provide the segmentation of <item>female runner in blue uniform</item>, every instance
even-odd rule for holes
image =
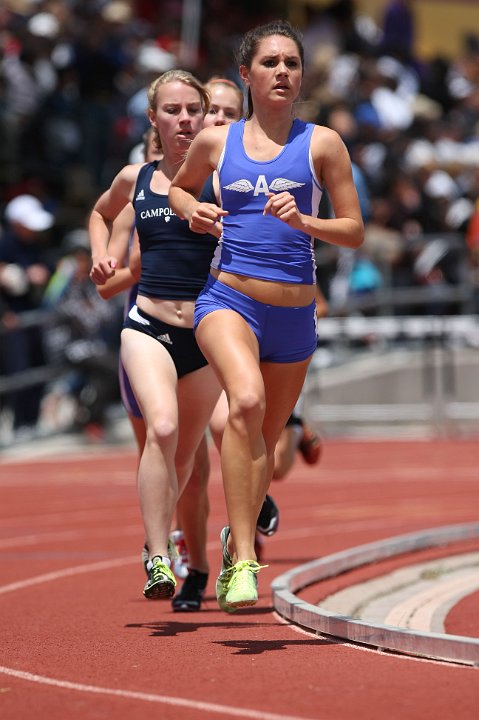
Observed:
[[[158,134],[158,147],[163,155],[161,160],[153,163],[128,165],[119,172],[109,189],[97,201],[90,216],[89,227],[93,261],[91,279],[101,286],[115,273],[118,261],[107,252],[112,222],[129,202],[133,203],[141,253],[141,272],[136,303],[127,316],[121,338],[121,356],[146,425],[146,441],[138,468],[138,490],[149,555],[147,566],[148,578],[143,593],[148,599],[167,598],[173,596],[176,583],[168,553],[168,537],[178,496],[191,474],[195,452],[199,445],[220,392],[218,381],[196,343],[192,329],[195,300],[205,281],[216,241],[212,235],[203,234],[200,239],[189,228],[187,223],[176,216],[168,204],[168,191],[171,179],[181,165],[190,144],[203,125],[203,118],[208,109],[209,97],[203,86],[189,73],[177,69],[165,73],[150,85],[148,117]],[[212,226],[208,231],[219,236],[219,228]],[[214,203],[214,193],[205,199]]]
[[[216,373],[228,397],[229,412],[222,443],[222,469],[229,525],[222,530],[223,564],[217,583],[217,596],[220,607],[228,611],[256,603],[259,566],[254,551],[256,520],[271,480],[275,445],[300,394],[310,359],[316,347],[315,298],[315,274],[313,238],[341,246],[356,248],[363,242],[363,225],[348,152],[336,131],[293,118],[293,105],[299,94],[303,72],[303,49],[299,36],[288,22],[276,21],[246,32],[239,50],[240,75],[248,90],[248,111],[246,119],[224,127],[205,128],[192,143],[185,162],[172,181],[169,196],[172,209],[200,234],[207,232],[222,218],[222,234],[206,285],[195,306],[195,326],[198,343]],[[222,206],[202,202],[199,197],[204,181],[214,169],[218,172]],[[323,185],[327,187],[335,213],[334,219],[318,219],[317,214]]]

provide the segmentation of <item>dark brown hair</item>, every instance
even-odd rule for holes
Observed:
[[[256,27],[247,32],[244,36],[237,52],[236,57],[238,64],[250,68],[254,57],[257,53],[259,44],[264,39],[276,35],[284,36],[292,40],[296,44],[300,58],[302,67],[304,72],[304,50],[300,32],[287,21],[283,20],[276,20]],[[246,117],[250,118],[253,112],[253,105],[250,91],[248,88],[248,108]]]

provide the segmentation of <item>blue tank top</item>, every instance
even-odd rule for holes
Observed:
[[[141,272],[137,293],[147,296],[165,299],[195,300],[207,280],[212,257],[218,241],[211,235],[194,233],[189,229],[188,222],[179,218],[169,207],[167,195],[157,194],[150,189],[152,176],[159,162],[155,161],[141,167],[138,176],[134,196],[135,224],[138,232],[141,252]],[[201,201],[216,203],[211,178],[204,186]]]
[[[247,156],[243,146],[244,119],[230,125],[225,145],[218,166],[222,207],[230,213],[223,218],[223,231],[211,267],[224,271],[267,280],[307,284],[315,284],[315,267],[313,237],[293,229],[277,218],[263,214],[268,192],[279,192],[287,190],[294,195],[300,212],[317,218],[322,191],[315,174],[310,151],[310,141],[315,124],[294,120],[286,145],[274,159],[266,162],[253,160]]]

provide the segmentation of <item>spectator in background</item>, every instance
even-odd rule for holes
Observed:
[[[399,57],[404,60],[409,61],[413,58],[415,34],[415,27],[413,10],[411,0],[389,0],[384,10],[382,26],[383,26],[383,38],[381,44],[381,51],[385,54],[391,54]]]
[[[64,255],[59,262],[46,288],[42,305],[52,311],[44,333],[44,344],[48,362],[58,369],[58,377],[50,386],[42,407],[42,426],[49,431],[62,430],[62,408],[65,398],[73,399],[73,410],[71,420],[73,428],[83,430],[90,439],[95,440],[103,436],[107,409],[118,397],[117,356],[114,351],[112,338],[120,332],[121,311],[113,304],[103,303],[90,279],[91,259],[87,231],[79,229],[66,235],[63,246]]]
[[[88,32],[81,34],[74,46],[74,55],[78,81],[78,88],[82,101],[80,111],[80,126],[82,134],[82,148],[83,160],[93,184],[99,188],[104,186],[107,180],[105,176],[111,139],[113,132],[116,104],[121,100],[120,89],[116,81],[128,61],[120,41],[111,31],[110,25],[99,18],[99,22],[89,23]]]
[[[318,266],[317,273],[318,283],[324,288],[333,311],[340,312],[346,307],[350,295],[374,290],[380,285],[380,274],[363,245],[360,251],[342,247],[331,247],[317,241],[315,252]],[[346,102],[336,102],[324,109],[320,115],[323,124],[337,132],[345,144],[351,157],[351,165],[354,184],[357,192],[363,222],[366,228],[371,215],[370,190],[364,173],[359,164],[354,161],[354,144],[358,134],[358,124]],[[320,207],[320,216],[325,217],[332,217],[332,208],[326,188]],[[330,270],[325,278],[324,267],[329,265]],[[335,262],[331,262],[334,253]]]
[[[473,213],[469,221],[466,232],[466,240],[471,277],[473,288],[473,312],[479,312],[479,200],[476,200]]]
[[[176,64],[176,59],[173,54],[164,50],[151,41],[146,41],[139,47],[135,62],[135,68],[138,80],[142,86],[127,100],[126,110],[128,121],[128,133],[131,140],[138,141],[150,127],[147,115],[148,105],[148,89],[152,81],[164,72],[173,69]]]
[[[31,132],[46,90],[42,85],[37,73],[38,51],[34,46],[34,36],[25,28],[21,39],[7,41],[3,39],[3,57],[1,65],[1,74],[4,87],[5,106],[3,115],[4,119],[4,131],[6,135],[6,157],[12,177],[18,179],[19,170],[27,161],[26,153],[32,146],[32,136]],[[35,157],[31,157],[30,163],[35,162]]]
[[[47,237],[44,233],[51,229],[55,219],[53,214],[44,209],[39,199],[31,195],[26,194],[18,196],[9,202],[4,211],[5,224],[0,240],[0,294],[5,308],[3,317],[10,327],[8,342],[2,342],[1,371],[6,375],[27,371],[44,363],[41,332],[39,325],[23,326],[22,313],[40,308],[44,289],[53,269],[53,264],[46,259]],[[33,432],[36,426],[43,389],[40,384],[31,387],[15,390],[8,394],[6,402],[13,412],[13,432],[24,435]]]

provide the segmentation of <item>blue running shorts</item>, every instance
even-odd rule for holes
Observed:
[[[126,371],[120,359],[119,366],[119,371],[118,373],[119,377],[120,393],[122,402],[128,414],[133,417],[140,419],[142,418],[142,414],[137,402]]]
[[[276,306],[259,302],[240,292],[222,283],[210,274],[206,284],[195,304],[194,328],[196,329],[203,318],[211,312],[222,309],[234,310],[244,318],[255,334],[259,344],[260,360],[265,362],[288,363],[303,361],[313,354],[317,346],[315,301],[306,306],[294,307]]]

